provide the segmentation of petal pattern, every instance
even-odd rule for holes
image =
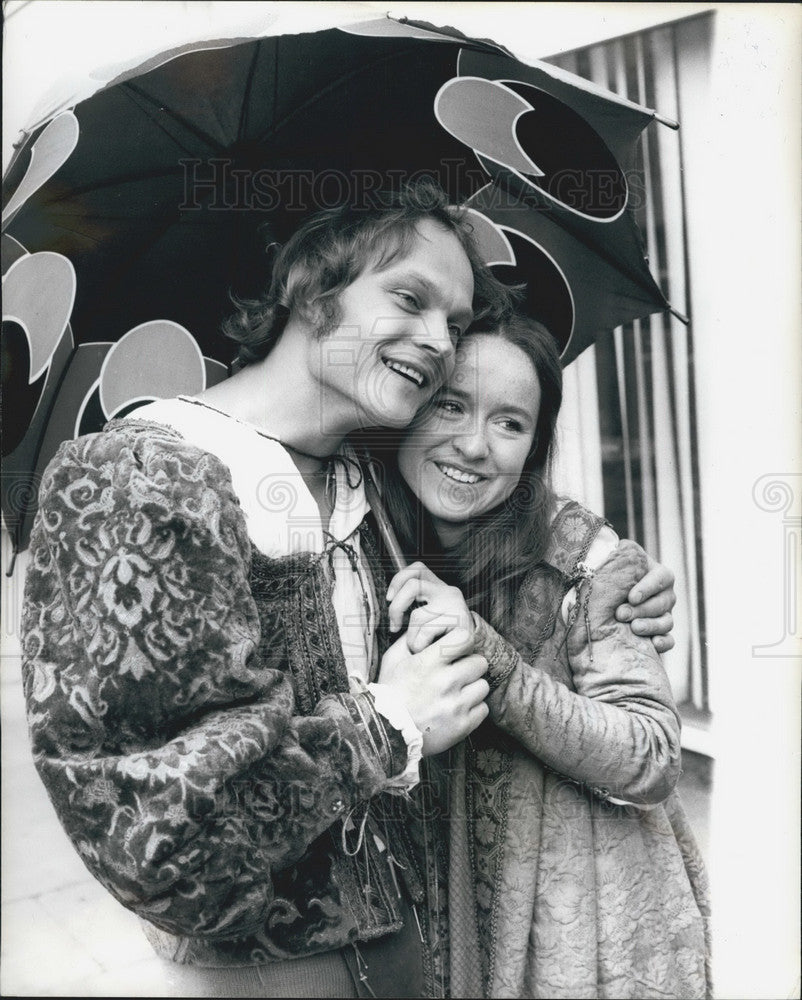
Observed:
[[[142,324],[127,332],[111,349],[105,359],[100,376],[100,400],[104,411],[109,418],[129,404],[140,399],[161,399],[183,394],[191,395],[202,391],[206,384],[206,367],[198,344],[186,328],[169,320],[154,320]]]
[[[72,112],[64,112],[49,123],[32,147],[29,166],[23,178],[3,212],[2,218],[4,225],[27,200],[33,194],[58,170],[69,157],[77,145],[79,134],[78,120]]]
[[[25,330],[30,346],[30,364],[29,383],[34,383],[48,366],[66,328],[72,311],[76,288],[76,275],[72,263],[63,255],[51,252],[41,252],[20,257],[9,269],[3,280],[3,319],[15,321]]]

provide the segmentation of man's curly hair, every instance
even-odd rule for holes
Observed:
[[[479,257],[466,209],[449,205],[445,192],[433,181],[425,179],[396,191],[372,192],[369,204],[341,206],[319,212],[307,220],[275,254],[269,286],[259,299],[233,299],[237,310],[223,322],[223,332],[240,345],[236,365],[240,367],[264,359],[279,339],[291,314],[315,314],[323,317],[322,334],[334,328],[339,320],[339,294],[371,266],[381,270],[410,253],[416,236],[416,224],[428,218],[456,236],[469,258],[474,274],[474,322],[488,329],[503,321],[514,307],[515,293],[497,279]]]

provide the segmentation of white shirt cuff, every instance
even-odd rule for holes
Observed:
[[[367,687],[373,697],[376,710],[397,730],[401,733],[407,745],[407,763],[403,772],[390,778],[386,787],[388,791],[396,790],[402,792],[411,790],[420,780],[419,765],[422,755],[422,734],[415,724],[406,706],[394,696],[392,690],[385,685],[371,682]]]

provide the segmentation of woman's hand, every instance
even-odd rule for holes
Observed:
[[[416,562],[400,571],[393,577],[387,592],[390,632],[398,632],[403,626],[404,615],[411,609],[406,636],[408,649],[413,654],[421,651],[446,633],[456,628],[462,630],[471,638],[474,630],[473,620],[462,593],[459,588],[447,585],[421,562]]]
[[[667,567],[648,557],[648,569],[646,574],[628,593],[628,604],[621,605],[616,611],[616,617],[619,621],[631,623],[632,630],[639,635],[652,637],[656,650],[661,653],[669,650],[675,646],[674,638],[670,633],[674,625],[671,610],[677,601],[673,588],[675,578],[673,572]]]

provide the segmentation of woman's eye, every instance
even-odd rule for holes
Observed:
[[[455,324],[449,325],[449,334],[451,338],[455,343],[459,340],[462,335],[462,330],[460,326]]]
[[[522,424],[518,421],[512,418],[505,418],[500,423],[504,429],[513,433],[520,433],[524,430]]]
[[[459,403],[453,400],[445,399],[440,399],[435,402],[436,408],[442,412],[451,415],[458,415],[462,413],[462,408]]]

